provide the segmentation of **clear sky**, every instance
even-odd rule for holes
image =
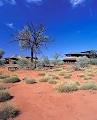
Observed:
[[[19,47],[17,43],[10,43],[11,38],[13,33],[17,30],[21,29],[26,23],[31,22],[36,25],[42,23],[46,26],[47,30],[47,34],[48,34],[54,38],[54,42],[50,44],[47,50],[43,51],[43,55],[48,54],[48,56],[52,56],[55,52],[58,52],[62,54],[70,52],[77,52],[85,50],[96,49],[97,51],[97,0],[0,0],[0,48],[4,49],[6,52],[5,56],[11,56],[15,54],[26,55],[24,54],[30,55],[28,50],[27,52],[20,50],[19,51]]]

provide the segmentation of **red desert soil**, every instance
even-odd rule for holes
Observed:
[[[58,93],[54,90],[53,85],[46,83],[41,83],[31,84],[33,85],[26,84],[22,81],[19,83],[17,83],[12,86],[11,86],[10,90],[11,94],[15,97],[9,102],[11,102],[17,106],[20,109],[21,113],[19,116],[14,119],[15,120],[97,120],[97,92],[95,91],[81,91],[70,93]],[[25,73],[24,71],[17,71],[17,74],[22,78],[25,74],[31,76],[37,76],[37,73],[29,71]]]

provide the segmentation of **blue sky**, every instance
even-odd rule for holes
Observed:
[[[17,43],[10,43],[11,38],[13,33],[17,30],[21,29],[26,23],[31,22],[36,25],[42,23],[46,26],[47,30],[47,34],[48,34],[54,38],[54,42],[49,45],[47,50],[43,50],[42,55],[47,55],[51,57],[56,52],[60,53],[64,55],[64,53],[73,52],[77,52],[85,50],[96,49],[97,51],[97,0],[0,0],[0,48],[4,49],[6,53],[5,56],[11,56],[15,54],[26,55],[30,55],[30,53],[28,50],[27,52],[19,49],[19,47]]]

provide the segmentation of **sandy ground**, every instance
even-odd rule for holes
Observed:
[[[54,89],[54,85],[53,85],[46,83],[37,83],[32,85],[26,84],[22,81],[21,82],[14,84],[8,84],[9,87],[10,85],[10,89],[9,89],[11,93],[14,97],[13,98],[10,102],[11,102],[15,105],[20,109],[21,113],[18,117],[14,118],[14,120],[97,120],[97,91],[79,91],[71,93],[57,93]],[[25,76],[37,77],[37,75],[38,73],[34,71],[18,71],[14,73],[13,72],[11,73],[4,69],[2,69],[3,72],[7,72],[7,74],[17,74],[19,75],[21,79]],[[72,77],[76,78],[76,74]]]

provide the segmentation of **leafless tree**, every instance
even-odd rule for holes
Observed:
[[[25,25],[22,30],[18,32],[15,36],[15,40],[18,41],[19,44],[22,49],[30,49],[31,51],[31,60],[32,64],[34,62],[33,59],[38,57],[36,56],[37,54],[43,46],[46,46],[49,41],[51,41],[50,37],[46,35],[46,31],[45,27],[41,24],[37,27],[36,27],[32,24],[28,24],[30,25]]]

